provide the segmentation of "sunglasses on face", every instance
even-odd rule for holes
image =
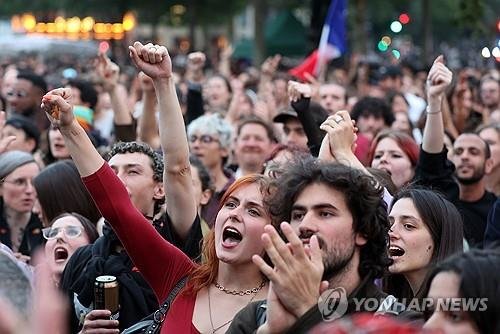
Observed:
[[[200,140],[200,142],[205,144],[209,144],[213,142],[217,142],[219,140],[209,135],[203,135],[199,136],[195,135],[191,135],[188,140],[192,143],[197,142],[195,141]]]
[[[78,237],[82,234],[83,230],[84,229],[80,226],[67,226],[63,227],[49,227],[42,229],[42,232],[45,239],[49,240],[54,239],[58,236],[62,229],[64,232],[65,236],[71,239],[77,238]]]

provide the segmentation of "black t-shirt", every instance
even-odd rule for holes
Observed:
[[[414,184],[427,187],[442,194],[447,199],[455,205],[462,216],[464,228],[464,236],[470,246],[475,246],[480,247],[483,242],[487,219],[488,214],[497,198],[492,193],[486,192],[482,198],[476,202],[464,202],[459,199],[459,187],[453,176],[456,167],[447,158],[447,149],[445,148],[439,153],[430,153],[426,152],[421,148],[420,153],[415,172],[414,180]]]
[[[486,191],[480,200],[473,202],[466,202],[459,199],[455,204],[462,215],[464,223],[464,236],[471,246],[478,246],[482,245],[486,228],[488,214],[496,200],[496,196],[492,193]]]

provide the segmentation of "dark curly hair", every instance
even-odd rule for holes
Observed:
[[[158,182],[162,182],[163,178],[163,173],[164,165],[162,155],[152,149],[148,144],[140,142],[133,141],[131,142],[119,142],[113,145],[110,151],[106,154],[105,159],[108,161],[114,156],[118,154],[133,153],[142,153],[148,156],[150,159],[154,175],[153,174],[153,179]]]
[[[351,119],[358,121],[358,118],[362,116],[368,116],[372,115],[377,118],[383,118],[386,126],[391,126],[395,119],[395,118],[388,104],[382,99],[368,96],[360,99],[353,107],[351,113]]]
[[[383,189],[378,186],[374,178],[358,170],[340,164],[322,162],[312,157],[297,161],[291,165],[273,185],[271,195],[266,198],[266,203],[270,209],[274,225],[278,226],[282,221],[290,221],[292,207],[301,192],[308,186],[315,183],[322,183],[337,190],[343,194],[347,205],[353,217],[353,232],[360,233],[368,242],[361,247],[359,273],[363,277],[370,276],[375,279],[383,276],[391,262],[387,253],[389,224],[386,205],[383,199]]]

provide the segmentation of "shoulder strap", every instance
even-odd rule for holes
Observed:
[[[155,323],[159,323],[158,324],[163,322],[172,302],[175,298],[179,292],[185,285],[187,281],[187,276],[183,276],[185,277],[181,278],[170,292],[163,304],[160,307],[153,315],[153,319]]]

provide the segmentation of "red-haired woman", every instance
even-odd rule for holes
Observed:
[[[263,200],[267,187],[266,177],[258,175],[250,175],[235,182],[224,195],[213,230],[208,236],[203,247],[204,264],[198,266],[178,249],[163,239],[146,219],[133,205],[123,184],[94,148],[85,132],[75,120],[72,111],[70,91],[66,89],[57,89],[46,94],[42,100],[42,107],[48,113],[52,123],[61,129],[65,141],[84,182],[102,214],[111,225],[134,263],[153,289],[160,303],[164,301],[178,282],[184,277],[188,278],[187,284],[174,300],[162,326],[161,333],[224,333],[235,314],[253,300],[265,299],[267,292],[267,282],[251,259],[254,254],[265,254],[261,238],[264,228],[271,220]],[[188,145],[172,75],[172,67],[168,53],[165,47],[150,44],[146,45],[137,42],[129,49],[132,59],[140,69],[153,79],[160,109],[159,125],[165,162],[164,180],[167,190],[167,201],[185,207],[184,220],[191,221],[196,212],[188,153]],[[55,106],[59,113],[58,118],[53,118],[51,112]]]
[[[377,135],[377,137],[373,140],[369,154],[370,167],[386,171],[390,175],[393,182],[399,190],[413,179],[415,172],[415,167],[417,163],[419,154],[419,148],[413,138],[402,132],[391,130],[385,130]]]

